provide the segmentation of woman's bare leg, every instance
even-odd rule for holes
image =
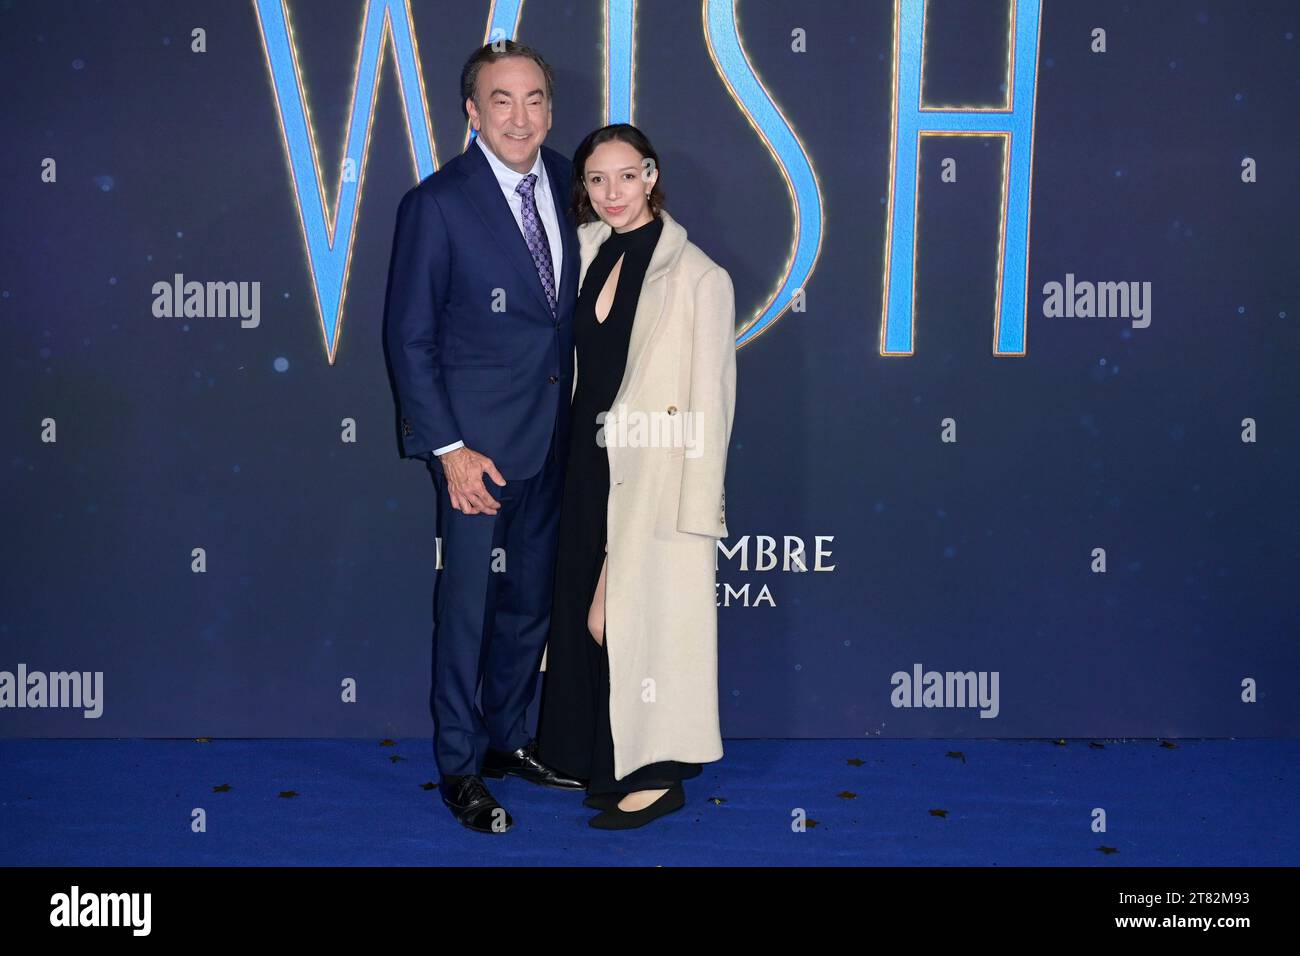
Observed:
[[[603,640],[605,624],[605,591],[608,557],[604,559],[588,616],[588,625],[589,631],[597,644],[602,644]]]

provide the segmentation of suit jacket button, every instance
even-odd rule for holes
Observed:
[[[552,375],[548,378],[549,383],[554,384],[558,382],[558,376]]]

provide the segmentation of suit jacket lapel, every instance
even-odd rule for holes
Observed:
[[[472,141],[463,155],[468,163],[462,185],[485,224],[505,255],[506,259],[522,276],[549,318],[550,306],[525,239],[495,176],[479,145]],[[554,179],[548,167],[548,179]]]
[[[570,223],[568,212],[570,183],[562,180],[555,161],[548,157],[548,153],[544,150],[542,154],[543,162],[547,169],[549,183],[560,229],[563,254],[561,272],[559,279],[559,298],[556,311],[564,315],[570,313],[577,297],[578,272],[580,257],[576,232]]]

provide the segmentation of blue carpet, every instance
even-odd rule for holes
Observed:
[[[376,740],[9,740],[0,741],[0,865],[91,866],[220,865],[765,865],[1184,866],[1296,865],[1300,862],[1295,771],[1300,741],[1288,739],[1140,741],[947,740],[727,740],[725,757],[687,785],[687,807],[642,829],[613,834],[589,829],[581,792],[550,791],[512,778],[487,783],[517,821],[506,835],[477,835],[458,826],[428,783],[438,778],[427,738],[384,745]],[[791,829],[797,807],[816,823],[800,833]],[[1107,833],[1091,831],[1093,808],[1105,809]],[[191,832],[193,809],[206,811],[206,832]]]

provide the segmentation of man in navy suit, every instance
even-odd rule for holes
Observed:
[[[398,209],[385,309],[385,347],[396,400],[401,455],[426,459],[437,491],[444,564],[435,587],[432,710],[442,800],[462,824],[479,832],[503,832],[514,823],[481,779],[511,774],[544,785],[577,790],[586,785],[540,762],[524,725],[547,638],[563,468],[569,433],[574,351],[572,327],[579,267],[577,235],[567,213],[571,162],[542,144],[552,123],[552,72],[532,48],[505,40],[475,51],[462,70],[463,110],[478,134],[465,151],[406,193]]]

